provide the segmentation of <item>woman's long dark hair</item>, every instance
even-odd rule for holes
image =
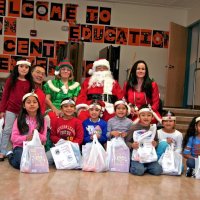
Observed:
[[[19,65],[16,65],[10,75],[11,81],[11,83],[10,88],[13,89],[15,87],[17,80],[19,76],[19,74],[18,69]],[[34,87],[33,78],[32,80],[31,70],[29,66],[29,70],[28,72],[25,76],[25,79],[29,81],[30,83],[30,93]]]
[[[200,123],[200,122],[198,122],[196,123],[196,118],[198,117],[194,117],[190,123],[185,136],[184,135],[183,144],[183,150],[185,148],[187,144],[190,137],[191,137],[195,138],[196,134],[196,124],[198,123]]]
[[[144,91],[147,97],[151,99],[152,97],[152,81],[149,76],[148,66],[147,66],[146,62],[142,60],[137,60],[139,61],[135,62],[131,69],[129,77],[127,83],[126,88],[126,92],[125,97],[127,100],[127,93],[130,88],[133,89],[138,83],[136,73],[137,67],[139,63],[143,63],[145,66],[146,74],[145,72],[144,80],[142,84],[142,91]]]
[[[28,114],[25,108],[24,109],[25,101],[26,101],[28,97],[26,98],[25,98],[22,104],[22,106],[19,114],[17,120],[17,124],[19,131],[21,135],[27,135],[29,131],[29,127],[26,120],[26,117]],[[37,100],[39,107],[37,111],[36,117],[37,125],[36,130],[37,128],[38,132],[42,131],[44,128],[44,118],[42,114],[41,113],[40,105],[39,102],[38,98],[35,97]]]

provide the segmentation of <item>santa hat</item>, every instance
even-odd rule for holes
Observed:
[[[64,67],[66,67],[72,71],[73,71],[73,67],[72,64],[67,60],[69,59],[65,59],[61,61],[60,62],[56,68],[55,69],[54,75],[55,73],[55,75],[59,75],[60,73],[60,69]]]
[[[77,111],[82,108],[84,109],[88,109],[88,104],[86,100],[82,100],[81,103],[76,105],[76,109]]]
[[[27,60],[20,60],[18,61],[17,61],[16,65],[20,65],[24,64],[30,67],[31,65],[31,63]]]
[[[109,62],[105,59],[100,59],[96,60],[93,64],[92,69],[91,68],[88,72],[89,75],[91,75],[96,71],[96,67],[100,66],[104,66],[108,68],[108,70],[110,70],[110,66]]]
[[[123,100],[119,100],[114,103],[115,110],[118,104],[119,106],[121,104],[126,106],[127,110],[127,115],[130,115],[131,112],[131,108],[130,107],[124,99]]]

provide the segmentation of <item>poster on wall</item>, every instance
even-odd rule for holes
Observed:
[[[4,35],[16,36],[16,24],[17,26],[16,18],[9,17],[5,17],[4,20]]]
[[[111,19],[111,8],[101,7],[100,7],[99,22],[99,24],[108,25],[110,25]]]
[[[94,25],[92,27],[92,42],[99,43],[103,43],[104,41],[104,26]]]
[[[70,25],[68,37],[68,41],[72,41],[77,42],[80,40],[80,25]]]
[[[140,46],[145,46],[150,47],[151,45],[152,34],[152,30],[146,29],[141,29],[140,42]]]
[[[30,54],[28,55],[32,56],[36,56],[41,57],[42,55],[42,40],[40,39],[32,39],[31,37],[30,42]]]
[[[10,65],[9,70],[12,71],[16,65],[17,61],[25,57],[21,56],[15,55],[12,55],[10,61]]]
[[[53,76],[56,74],[54,74],[56,66],[57,66],[57,58],[49,58],[48,71],[49,72],[47,72],[49,76]]]
[[[104,41],[104,43],[115,44],[116,38],[116,27],[105,26]]]
[[[15,55],[16,45],[16,37],[4,37],[3,53],[4,54]]]
[[[0,35],[2,35],[3,31],[3,17],[0,17]]]
[[[54,57],[55,45],[55,41],[51,40],[43,40],[43,44],[42,57]]]
[[[140,29],[129,28],[129,34],[128,45],[139,46],[140,44]]]
[[[88,23],[97,24],[98,22],[98,7],[96,6],[87,6],[86,15],[86,23]]]
[[[62,16],[63,4],[57,3],[51,3],[50,14],[50,20],[58,21],[62,21]]]
[[[41,20],[48,21],[48,12],[49,2],[37,1],[36,4],[36,18],[37,20]]]
[[[6,0],[0,0],[0,16],[5,16],[6,14]]]
[[[81,25],[81,40],[85,42],[92,42],[92,25]]]
[[[128,37],[128,28],[119,28],[118,26],[116,36],[116,44],[120,44],[127,45]]]
[[[77,13],[77,9],[78,5],[74,4],[65,4],[65,10],[64,21],[68,21],[67,22],[75,24],[76,22]]]
[[[22,0],[21,16],[23,18],[34,18],[34,0]]]
[[[169,32],[165,31],[164,32],[164,37],[163,35],[164,39],[164,48],[168,48],[169,44]]]
[[[29,38],[17,38],[17,55],[28,56],[29,54]]]
[[[10,57],[11,56],[7,55],[0,54],[0,72],[9,72],[9,69]]]
[[[153,30],[152,43],[152,47],[164,48],[163,47],[163,43],[164,35],[163,31],[155,30]]]
[[[31,56],[25,56],[24,58],[30,62],[32,64],[30,65],[35,65],[36,61],[35,63],[35,57]]]
[[[13,17],[20,17],[20,10],[21,0],[7,0],[8,4],[8,14],[6,15]]]

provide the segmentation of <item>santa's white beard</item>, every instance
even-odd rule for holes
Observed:
[[[94,72],[89,81],[89,85],[88,88],[95,87],[100,87],[104,86],[108,87],[109,86],[111,87],[114,81],[113,77],[111,73],[111,71],[96,71],[98,72]]]

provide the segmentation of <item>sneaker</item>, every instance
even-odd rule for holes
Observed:
[[[195,170],[192,168],[187,167],[186,173],[185,176],[188,177],[195,177]]]
[[[8,151],[6,155],[7,158],[9,159],[13,156],[13,152],[12,151]]]

